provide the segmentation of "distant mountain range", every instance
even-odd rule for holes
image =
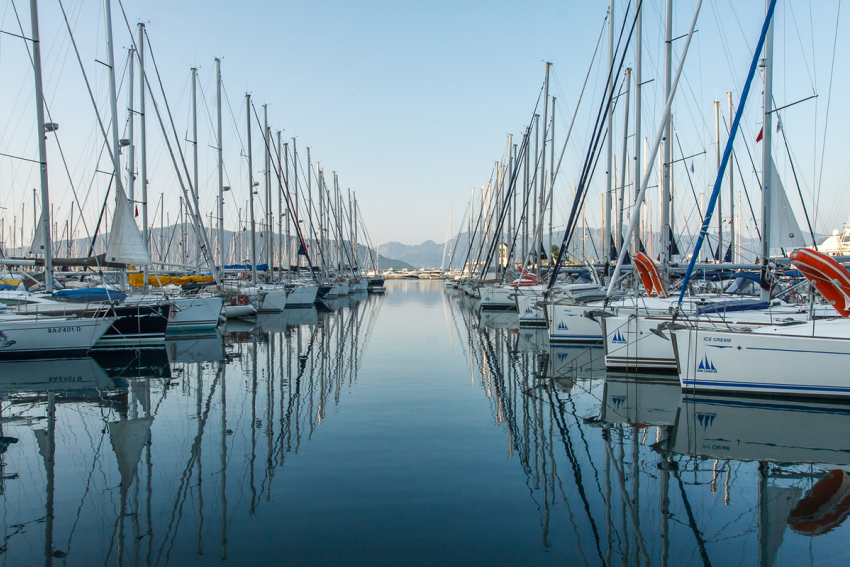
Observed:
[[[200,256],[196,251],[192,227],[186,226],[189,253],[185,258],[181,253],[181,225],[172,225],[162,228],[153,228],[150,237],[152,259],[165,261],[174,264],[195,264]],[[224,248],[227,265],[248,262],[250,238],[248,231],[232,231],[224,230]],[[89,255],[90,241],[86,238],[77,238],[69,242],[65,239],[59,239],[53,236],[54,257],[85,257]],[[390,268],[395,270],[414,269],[419,266],[383,254],[383,246],[377,260],[380,271]],[[29,241],[25,246],[9,247],[1,251],[8,257],[29,257]],[[266,237],[259,229],[256,234],[256,246],[259,265],[264,262]],[[357,245],[360,264],[365,271],[373,268],[368,249],[362,245]],[[101,254],[105,252],[106,238],[99,237],[95,245],[94,254]],[[215,232],[207,229],[211,246],[216,247]],[[291,237],[293,254],[297,247],[297,238]],[[280,242],[277,233],[273,234],[275,246]],[[314,257],[314,264],[319,260]]]
[[[451,267],[458,269],[462,267],[468,255],[475,258],[479,251],[477,246],[470,252],[466,233],[462,233],[450,241],[448,246],[428,240],[418,245],[408,245],[393,241],[379,245],[379,251],[382,258],[380,268],[386,269],[383,258],[391,258],[418,268],[448,268],[451,259]],[[597,228],[588,228],[583,243],[581,227],[574,236],[570,249],[572,257],[596,259],[601,255],[601,230]],[[739,262],[744,263],[755,262],[760,248],[759,242],[754,239],[745,238],[741,244]],[[677,238],[677,244],[680,250],[687,254],[695,242],[695,235],[684,234]],[[645,244],[646,252],[652,251],[654,259],[659,253],[659,235],[654,232],[653,245]],[[716,233],[710,237],[710,243],[704,244],[701,256],[705,257],[710,246],[712,255],[717,245]],[[556,232],[551,240],[555,246],[559,246],[563,237],[563,232]],[[727,231],[724,235],[724,249],[728,248],[730,235]],[[824,239],[825,235],[817,234],[818,243]],[[544,238],[544,243],[551,242],[547,234]],[[444,247],[446,251],[444,261],[443,256]],[[486,255],[486,250],[481,255]]]
[[[391,268],[395,270],[423,268],[427,269],[444,267],[461,268],[469,256],[474,260],[480,255],[485,256],[487,251],[479,251],[478,244],[470,251],[466,233],[461,233],[446,245],[429,240],[417,245],[408,245],[393,241],[380,244],[378,250],[378,270]],[[171,225],[163,229],[153,228],[151,236],[152,256],[155,260],[161,258],[160,247],[164,251],[167,261],[175,264],[192,263],[195,261],[181,261],[180,244],[180,226]],[[601,251],[601,230],[589,227],[582,243],[582,229],[578,229],[570,249],[572,257],[599,258]],[[250,238],[247,232],[224,231],[225,253],[229,263],[244,263],[248,255]],[[87,239],[76,239],[70,243],[62,239],[54,239],[54,255],[60,257],[84,257],[88,255],[90,245]],[[744,238],[741,248],[741,262],[754,262],[759,250],[758,241]],[[369,251],[362,245],[357,245],[361,266],[365,269],[372,269]],[[257,245],[258,263],[263,262],[266,237],[257,231]],[[678,240],[679,249],[687,253],[695,239],[685,233]],[[4,251],[8,257],[28,257],[28,246],[22,249],[19,245],[16,249],[8,248]],[[197,258],[191,228],[187,227],[190,253],[189,258]],[[659,256],[658,234],[654,234],[654,246],[645,245],[648,253],[651,248],[653,257]],[[94,253],[103,253],[105,249],[105,239],[99,237]],[[551,240],[556,246],[560,244],[563,234],[556,232]],[[211,245],[215,248],[215,231],[209,231]],[[726,232],[724,248],[728,247],[729,234]],[[295,251],[297,243],[294,236],[291,250]],[[716,238],[712,238],[710,246],[716,248]],[[544,243],[550,242],[549,236],[544,236]],[[818,242],[822,241],[825,235],[818,235]],[[275,245],[280,241],[275,233]]]
[[[378,252],[381,257],[390,258],[407,264],[414,268],[439,268],[443,257],[444,245],[428,240],[418,245],[407,245],[397,242],[389,242],[378,245]],[[384,270],[384,264],[382,260],[380,268]]]

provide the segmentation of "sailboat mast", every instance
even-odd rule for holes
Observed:
[[[193,134],[193,184],[196,195],[199,191],[198,158],[197,117],[197,68],[191,68],[192,82],[191,81],[192,98],[192,112]],[[195,254],[200,247],[198,244],[200,236],[195,232],[193,240],[196,244],[195,248]]]
[[[39,32],[37,8],[37,0],[31,0],[31,16],[36,103],[37,121],[39,148],[39,165],[42,202],[40,226],[43,232],[42,239],[44,259],[45,288],[48,293],[53,293],[53,263],[50,230],[49,200],[47,166],[44,113],[44,107],[42,81]],[[116,167],[116,174],[120,171]],[[36,223],[36,230],[39,223]]]
[[[661,253],[661,263],[662,277],[666,280],[668,268],[671,258],[671,245],[670,238],[672,231],[670,224],[670,208],[671,186],[670,169],[672,158],[672,119],[667,123],[667,130],[664,140],[662,166],[661,221],[660,223],[662,248]],[[664,99],[668,100],[671,89],[672,77],[672,15],[673,11],[672,0],[666,0],[665,42],[665,68]]]
[[[763,110],[764,114],[762,147],[763,181],[761,269],[761,301],[768,301],[770,297],[770,287],[767,282],[767,266],[770,254],[770,211],[771,185],[773,173],[772,169],[773,165],[771,150],[772,138],[772,94],[773,72],[773,17],[769,22],[764,44],[764,75]],[[766,11],[770,11],[771,0],[766,0]]]
[[[247,142],[248,156],[249,197],[250,203],[249,207],[250,211],[250,236],[251,240],[250,245],[251,254],[252,282],[256,283],[257,276],[256,263],[256,249],[255,230],[254,207],[254,192],[253,169],[252,155],[251,132],[251,95],[246,93]]]
[[[293,158],[292,162],[293,168],[294,202],[294,208],[295,218],[298,218],[299,206],[299,195],[298,172],[298,162],[296,138],[292,137],[293,153]],[[308,151],[308,185],[309,183],[309,173],[310,169],[309,160],[309,148]],[[308,222],[311,222],[310,218],[310,214],[307,214]],[[295,263],[301,263],[299,261]]]
[[[290,240],[291,236],[290,218],[289,209],[286,212],[286,221],[285,254],[287,271],[291,270],[292,263],[290,257],[292,245]],[[286,179],[289,179],[290,174],[289,163],[288,143],[285,144],[283,149],[285,165],[285,171]],[[297,196],[297,185],[295,189]],[[289,207],[289,203],[287,203],[287,207]]]
[[[114,48],[111,13],[111,0],[104,0],[104,9],[106,33],[107,63],[109,70],[109,93],[112,121],[111,126],[115,191],[116,210],[124,190],[121,180],[120,153],[120,146],[118,130],[117,91],[116,92]],[[126,291],[126,270],[122,270],[123,274],[120,280],[120,287],[122,291]]]
[[[520,212],[522,220],[523,233],[522,240],[522,258],[527,258],[529,255],[529,234],[528,230],[529,220],[528,207],[530,188],[530,182],[529,165],[530,161],[528,147],[531,131],[530,124],[525,133],[525,140],[526,150],[520,158],[524,160],[523,190],[522,210]],[[471,208],[466,213],[471,215]]]
[[[507,232],[505,240],[508,252],[511,252],[514,239],[515,210],[514,209],[516,193],[516,179],[514,179],[513,191],[505,205],[507,208]],[[508,134],[508,150],[509,154],[508,167],[509,190],[511,189],[510,180],[513,175],[513,166],[516,147],[512,142],[512,134]],[[444,255],[452,234],[452,211],[450,207],[450,219],[448,235],[444,249]],[[510,262],[510,258],[506,258],[506,267]]]
[[[718,236],[717,259],[718,262],[722,262],[724,257],[723,248],[723,225],[721,191],[718,195],[717,202]],[[716,149],[716,155],[717,169],[719,170],[721,163],[720,140],[720,136],[719,119],[720,115],[719,106],[719,101],[714,101],[715,111],[715,127]]]
[[[642,43],[642,1],[637,4],[635,46],[635,97],[634,164],[633,182],[635,203],[632,214],[638,218],[637,226],[640,227],[641,203],[637,203],[638,186],[642,178],[640,166],[641,154],[641,117]],[[640,250],[641,231],[637,230],[635,234],[632,253],[637,254]],[[635,277],[635,285],[639,286],[639,281]]]
[[[216,57],[216,100],[217,134],[217,150],[218,196],[218,260],[221,272],[223,274],[225,262],[224,253],[224,225],[223,220],[224,210],[223,169],[222,130],[222,109],[221,86],[221,70],[220,59]]]
[[[271,189],[271,183],[270,172],[271,168],[270,149],[271,136],[268,121],[267,104],[263,104],[264,120],[264,139],[265,145],[264,158],[265,206],[265,235],[266,262],[270,271],[269,277],[273,277],[273,249],[272,226]]]
[[[547,61],[546,65],[544,85],[543,112],[543,125],[542,146],[540,156],[540,173],[541,177],[540,206],[539,247],[543,246],[543,235],[545,223],[545,215],[547,183],[545,163],[548,121],[549,81],[549,76],[551,63]],[[551,255],[551,251],[546,254]]]
[[[730,235],[730,245],[732,250],[730,261],[735,264],[735,251],[736,247],[735,232],[735,224],[734,173],[734,167],[729,167],[729,193],[730,211],[729,215]],[[733,105],[732,100],[732,95],[731,91],[727,93],[728,100],[729,122],[731,124],[733,117],[732,109]],[[730,153],[730,162],[734,165],[734,148]]]
[[[622,152],[621,159],[621,177],[620,190],[618,200],[617,223],[615,230],[617,236],[616,243],[617,248],[627,247],[627,243],[624,241],[622,231],[626,201],[625,197],[627,185],[626,181],[627,177],[626,171],[628,166],[627,153],[629,114],[629,104],[631,80],[631,68],[627,68],[625,75],[625,93]]]
[[[349,230],[350,234],[349,241],[349,247],[352,252],[351,262],[352,262],[351,270],[353,271],[356,267],[357,264],[356,259],[356,251],[354,248],[354,234],[353,211],[350,187],[347,191],[348,193],[348,205],[349,217],[348,215],[350,229]]]
[[[535,161],[533,173],[533,198],[531,203],[532,215],[532,220],[531,229],[534,233],[531,235],[533,251],[532,263],[538,270],[540,265],[540,246],[536,244],[538,231],[537,230],[537,215],[538,207],[537,203],[538,191],[537,181],[538,177],[538,169]],[[537,161],[539,141],[539,114],[534,114],[534,139],[535,147],[534,151],[535,159]]]
[[[343,254],[343,235],[342,231],[343,225],[341,217],[342,202],[341,198],[341,194],[338,183],[338,177],[336,171],[333,172],[334,186],[334,201],[332,205],[335,209],[334,216],[337,226],[337,264],[340,271],[342,270]]]
[[[109,82],[110,104],[112,116],[111,131],[113,158],[113,165],[115,178],[116,204],[119,202],[118,192],[123,190],[120,173],[120,149],[117,119],[118,115],[117,111],[116,88],[114,66],[114,57],[111,12],[111,0],[104,0],[104,7],[106,34],[107,66],[109,69]]]
[[[325,276],[327,276],[327,267],[328,263],[325,248],[324,221],[324,200],[322,188],[323,181],[322,178],[322,173],[319,162],[316,162],[315,171],[316,169],[318,201],[318,209],[317,220],[319,229],[317,246],[323,259],[322,266],[322,270]],[[310,190],[309,176],[308,179],[308,195],[311,191]],[[308,164],[310,157],[308,147]]]
[[[613,172],[613,116],[614,104],[608,104],[606,154],[606,189],[604,201],[603,228],[603,242],[602,249],[605,272],[607,276],[611,257],[612,231],[611,214],[612,210]],[[615,80],[613,71],[614,65],[614,36],[615,32],[614,21],[614,10],[615,4],[614,0],[610,0],[609,6],[608,39],[608,57],[609,79],[607,87],[607,96],[613,99]]]
[[[554,162],[555,144],[555,109],[556,97],[552,96],[551,107],[552,112],[551,121],[551,134],[550,157],[550,171],[549,193],[548,197],[549,205],[549,245],[547,249],[547,254],[552,255],[553,224],[554,200],[555,160]]]
[[[142,210],[141,212],[142,222],[142,233],[145,246],[150,250],[148,226],[147,181],[146,140],[145,92],[144,85],[145,70],[144,69],[144,24],[138,23],[138,54],[140,74],[139,105],[140,163],[141,199]]]
[[[134,170],[134,125],[135,119],[133,110],[134,104],[134,47],[129,48],[128,67],[128,101],[127,105],[128,117],[128,127],[127,132],[129,141],[127,162],[128,182],[128,199],[131,205],[135,206],[135,202],[134,183],[135,179]]]
[[[294,188],[294,218],[298,218],[299,210],[299,202],[298,165],[297,147],[296,138],[292,137],[293,153],[293,160],[292,160]],[[310,228],[312,225],[312,212],[311,203],[309,203],[309,188],[308,191],[308,201],[305,207],[307,209],[307,223],[304,228],[307,230],[307,237],[304,243],[309,249],[310,235]],[[296,250],[295,265],[298,271],[300,271],[301,261],[297,249]],[[309,185],[310,170],[309,157],[309,147],[308,149],[308,187]],[[296,225],[294,228],[297,233],[300,227]]]
[[[281,171],[281,176],[278,177],[279,181],[278,194],[278,247],[279,255],[278,264],[279,270],[283,269],[283,217],[284,213],[283,208],[283,190],[282,183],[284,174]],[[282,169],[281,154],[282,150],[281,137],[281,131],[277,131],[277,159],[278,169]],[[287,216],[287,226],[288,224],[288,214]]]

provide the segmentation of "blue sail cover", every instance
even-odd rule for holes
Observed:
[[[114,302],[118,303],[122,302],[126,299],[127,295],[121,292],[113,291],[102,288],[89,288],[85,289],[72,289],[60,290],[53,293],[52,297],[57,300],[86,303],[107,302]]]
[[[225,265],[223,269],[230,270],[251,270],[251,264],[237,264],[235,265]],[[257,271],[268,271],[269,268],[268,264],[257,264]]]
[[[728,301],[714,302],[706,306],[698,308],[697,313],[698,315],[715,313],[720,314],[733,312],[737,312],[759,310],[765,310],[769,308],[769,302],[763,301],[747,301],[732,300]]]

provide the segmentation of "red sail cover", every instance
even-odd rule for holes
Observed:
[[[543,283],[539,277],[533,273],[527,271],[523,268],[520,278],[512,282],[510,286],[514,288],[536,285]]]

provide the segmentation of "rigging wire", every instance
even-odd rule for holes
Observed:
[[[841,0],[838,0],[833,48],[832,62],[830,76],[827,98],[827,105],[824,122],[825,121],[821,153],[821,159],[820,170],[818,178],[816,194],[815,209],[819,209],[820,196],[822,187],[822,180],[824,161],[826,150],[826,138],[828,130],[829,120],[829,114],[831,103],[831,95],[833,83],[835,58],[837,45],[838,31],[840,16]]]

